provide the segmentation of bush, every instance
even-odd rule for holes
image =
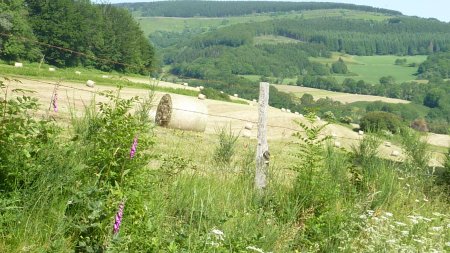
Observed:
[[[429,131],[427,123],[424,119],[415,119],[411,124],[411,128],[412,128],[418,131],[423,132],[427,132]]]
[[[349,116],[342,116],[344,117],[340,117],[339,120],[340,122],[345,124],[349,124],[354,120]]]
[[[360,128],[365,131],[369,132],[374,131],[372,132],[377,132],[381,130],[388,130],[393,133],[398,133],[401,128],[402,128],[402,124],[400,118],[394,114],[385,112],[370,112],[361,118],[360,123]]]
[[[231,99],[230,99],[228,94],[222,93],[215,89],[211,88],[205,88],[200,92],[203,94],[209,99],[217,100],[231,102]]]
[[[235,153],[235,149],[236,143],[239,137],[239,134],[235,134],[232,130],[230,125],[229,130],[228,130],[224,127],[219,130],[218,131],[219,142],[218,145],[215,150],[214,155],[214,160],[217,164],[222,165],[229,165]]]

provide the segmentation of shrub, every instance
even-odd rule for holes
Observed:
[[[342,116],[344,117],[340,117],[339,120],[340,122],[345,124],[349,124],[354,120],[349,116]]]
[[[372,131],[377,132],[381,130],[388,130],[393,133],[398,133],[401,128],[402,128],[402,124],[400,118],[394,114],[385,112],[369,112],[361,118],[360,123],[360,128],[365,131],[369,132]]]
[[[222,93],[215,89],[206,87],[200,92],[203,94],[209,99],[217,100],[231,102],[231,100],[228,94]]]
[[[427,123],[424,119],[417,118],[419,119],[414,120],[411,124],[411,128],[412,128],[418,131],[423,132],[427,132],[429,131]]]

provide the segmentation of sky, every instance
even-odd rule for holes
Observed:
[[[308,0],[305,2],[332,2],[349,3],[361,5],[366,5],[370,6],[395,10],[399,11],[406,15],[412,16],[416,16],[428,18],[433,17],[446,22],[450,22],[450,0]],[[152,2],[148,0],[109,0],[109,2],[113,3],[134,2]],[[295,1],[298,2],[303,2],[301,1]]]

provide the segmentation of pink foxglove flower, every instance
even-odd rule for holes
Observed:
[[[132,159],[135,155],[137,148],[138,141],[138,137],[136,136],[133,141],[133,142],[130,152],[130,159]]]
[[[57,102],[58,96],[57,98],[57,94],[55,91],[52,102],[54,112],[58,112],[58,107]]]
[[[124,201],[122,201],[119,206],[118,212],[117,213],[115,217],[115,221],[113,229],[113,234],[117,234],[119,231],[119,230],[121,223],[123,215],[124,203]]]

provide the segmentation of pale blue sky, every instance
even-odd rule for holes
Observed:
[[[423,17],[431,17],[439,19],[439,20],[449,22],[450,20],[450,0],[320,0],[305,0],[308,2],[333,2],[350,3],[362,5],[366,5],[390,9],[399,11],[406,15],[409,15]],[[127,2],[152,2],[148,0],[106,0],[106,2],[116,3]],[[105,2],[105,0],[100,1]]]

